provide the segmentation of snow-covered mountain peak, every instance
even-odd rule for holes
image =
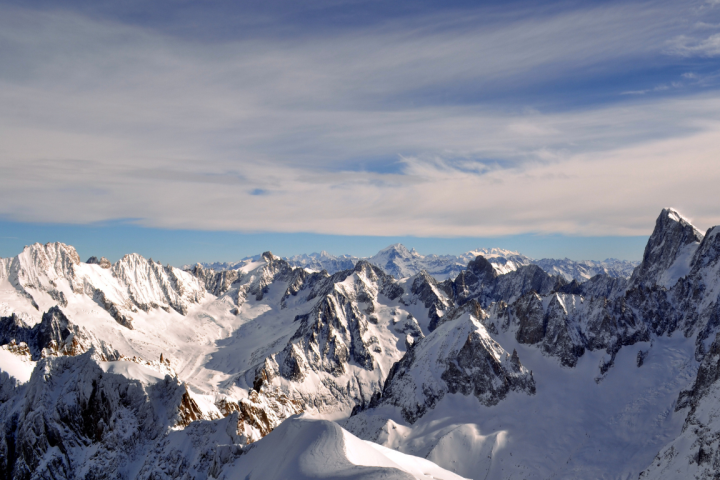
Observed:
[[[279,260],[282,258],[275,255],[271,252],[270,251],[266,251],[262,253],[261,258],[265,260],[266,262],[270,262],[274,260]]]
[[[413,256],[413,252],[415,252],[415,255],[418,255],[414,248],[412,251],[407,249],[404,245],[400,243],[389,245],[389,246],[385,248],[380,250],[377,255],[385,254],[390,255],[395,255],[405,257],[409,256]]]
[[[389,246],[381,250],[375,255],[367,259],[369,262],[382,268],[385,272],[398,278],[402,278],[410,276],[418,272],[423,267],[418,264],[425,258],[414,250],[409,250],[403,245],[398,243]]]
[[[672,221],[684,228],[690,228],[694,231],[695,235],[702,237],[702,233],[698,229],[694,227],[690,220],[686,218],[676,210],[672,208],[664,208],[656,221],[656,230],[659,224],[662,229],[672,228]]]
[[[645,248],[642,262],[634,272],[630,280],[630,287],[658,285],[667,288],[673,286],[677,280],[690,272],[692,258],[704,236],[700,231],[674,209],[667,208],[662,210],[656,221],[655,228]]]
[[[44,244],[36,243],[25,247],[21,253],[16,257],[0,259],[0,278],[8,278],[11,282],[26,285],[39,286],[44,283],[72,275],[73,266],[80,263],[80,258],[74,247],[58,242]]]
[[[661,216],[665,216],[670,219],[680,223],[684,222],[690,224],[689,220],[685,219],[678,211],[670,207],[662,209]]]

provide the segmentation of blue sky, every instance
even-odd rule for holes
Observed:
[[[0,2],[0,256],[14,255],[24,244],[55,239],[75,244],[82,253],[115,257],[133,251],[175,264],[204,260],[232,260],[270,248],[287,255],[320,250],[365,256],[398,239],[424,253],[451,253],[487,245],[511,248],[535,257],[637,258],[661,208],[674,206],[703,229],[720,222],[716,193],[720,172],[720,1],[684,2],[389,2],[367,1],[278,2]]]

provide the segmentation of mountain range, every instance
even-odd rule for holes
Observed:
[[[720,226],[701,232],[672,208],[661,211],[640,262],[630,273],[624,263],[571,264],[567,261],[532,261],[517,254],[500,250],[471,252],[455,275],[449,257],[423,256],[396,244],[368,259],[314,255],[284,259],[267,252],[234,265],[197,265],[180,270],[131,253],[114,263],[93,257],[83,263],[73,247],[58,243],[29,245],[16,257],[0,259],[0,468],[3,479],[67,479],[480,478],[485,479],[538,478],[717,478],[720,458]]]
[[[454,279],[465,268],[469,261],[480,255],[487,259],[498,273],[504,274],[525,265],[536,264],[548,273],[562,276],[569,281],[576,280],[580,282],[587,280],[596,275],[606,275],[617,278],[621,277],[629,278],[640,262],[614,259],[610,258],[603,261],[575,261],[568,259],[545,259],[535,260],[520,253],[498,248],[489,248],[473,250],[460,255],[421,255],[414,249],[408,250],[403,244],[395,244],[387,247],[371,257],[364,258],[347,255],[335,256],[323,251],[319,253],[305,254],[284,258],[292,267],[301,267],[316,271],[324,270],[331,274],[344,270],[351,269],[361,260],[365,260],[371,264],[381,268],[384,272],[399,278],[408,277],[424,271],[438,280]],[[200,263],[203,267],[217,271],[240,269],[247,264],[258,260],[262,256],[258,255],[235,262]],[[182,269],[191,269],[193,265],[185,265]]]

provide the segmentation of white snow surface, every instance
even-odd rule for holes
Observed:
[[[128,361],[115,361],[105,362],[103,361],[98,363],[102,370],[107,373],[124,376],[126,378],[138,381],[145,385],[152,385],[165,378],[165,375],[154,369]]]
[[[36,363],[27,358],[15,354],[5,349],[0,348],[0,372],[4,372],[12,378],[16,379],[16,383],[27,383],[29,380],[35,367]]]
[[[370,479],[407,479],[428,480],[432,479],[459,480],[463,478],[436,465],[431,461],[392,451],[357,438],[333,422],[305,417],[290,417],[266,437],[256,443],[234,462],[223,469],[219,479],[237,480],[299,480],[325,478]]]
[[[680,249],[676,258],[676,259],[668,269],[663,272],[657,282],[660,285],[666,288],[669,288],[676,284],[679,279],[685,276],[690,272],[692,259],[699,246],[699,243],[689,243]]]

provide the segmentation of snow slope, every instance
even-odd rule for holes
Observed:
[[[556,359],[545,356],[535,348],[517,343],[512,337],[502,335],[495,338],[506,349],[516,349],[524,367],[532,372],[536,387],[534,396],[511,390],[505,399],[492,406],[483,405],[473,395],[447,394],[424,416],[409,425],[398,406],[384,404],[351,417],[343,426],[358,436],[402,452],[427,458],[460,475],[470,478],[504,479],[515,478],[537,479],[610,478],[635,478],[650,463],[661,448],[681,432],[685,412],[674,412],[674,404],[678,393],[692,381],[698,366],[693,356],[693,342],[680,335],[655,340],[652,345],[642,343],[620,350],[613,368],[601,382],[595,382],[598,364],[602,363],[604,352],[594,352],[583,356],[574,368],[562,367]],[[637,367],[637,353],[649,349],[650,353],[642,367]]]
[[[323,478],[422,480],[431,479],[459,480],[463,478],[441,468],[430,461],[390,450],[359,439],[330,421],[298,417],[293,417],[287,420],[267,436],[247,449],[233,462],[225,466],[216,478],[229,480],[276,479],[299,480]]]

